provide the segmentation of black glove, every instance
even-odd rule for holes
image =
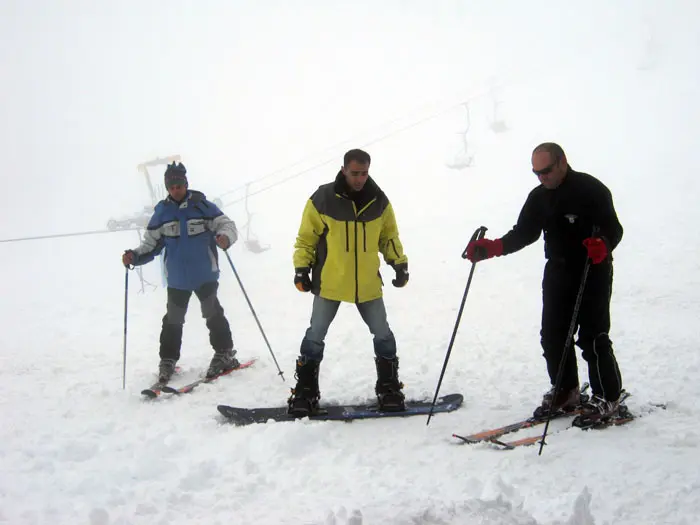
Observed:
[[[398,287],[404,287],[407,283],[409,279],[409,275],[408,270],[407,263],[400,263],[402,264],[392,265],[392,266],[396,273],[396,278],[392,280],[393,286]]]
[[[312,286],[311,281],[309,276],[310,270],[309,268],[295,268],[295,272],[294,283],[297,289],[302,292],[306,292],[310,291]]]

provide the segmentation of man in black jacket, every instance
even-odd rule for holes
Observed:
[[[608,334],[610,329],[610,301],[613,277],[612,252],[622,239],[623,229],[617,217],[610,190],[590,174],[574,171],[569,165],[563,149],[555,143],[542,143],[532,152],[532,170],[542,183],[531,191],[512,230],[499,239],[482,239],[471,242],[467,248],[467,258],[472,262],[513,253],[535,242],[544,231],[546,265],[544,270],[541,342],[552,388],[544,395],[542,403],[535,411],[535,417],[545,417],[549,411],[569,410],[579,403],[579,383],[574,341],[567,338],[587,257],[591,262],[577,320],[578,338],[575,344],[579,346],[588,365],[592,395],[578,419],[578,424],[586,424],[611,417],[617,413],[622,389],[622,379]],[[566,355],[559,391],[553,392],[557,375],[564,351]]]

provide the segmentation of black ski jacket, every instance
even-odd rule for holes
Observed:
[[[602,237],[608,246],[609,254],[619,243],[624,232],[616,214],[611,193],[603,183],[591,175],[575,171],[569,166],[564,180],[557,189],[550,190],[541,185],[531,191],[512,230],[502,237],[504,255],[515,252],[535,242],[544,231],[544,244],[545,258],[583,264],[587,258],[586,250],[582,243],[584,239],[592,236],[594,228],[598,227],[598,232],[593,236]],[[612,260],[611,254],[608,259]]]

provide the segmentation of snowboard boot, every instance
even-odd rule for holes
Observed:
[[[318,381],[320,362],[303,357],[299,357],[296,363],[295,377],[297,380],[296,386],[291,390],[291,395],[288,400],[288,414],[294,417],[305,417],[317,413],[320,396]]]
[[[159,365],[158,382],[162,384],[167,384],[170,380],[175,372],[176,368],[176,360],[172,359],[161,359]]]
[[[581,404],[581,397],[579,384],[570,389],[560,389],[554,400],[554,386],[544,394],[541,405],[536,408],[533,413],[533,417],[540,419],[545,419],[550,413],[555,414],[559,412],[569,412],[573,410]]]
[[[627,414],[627,407],[622,403],[627,396],[624,390],[616,401],[608,401],[602,397],[594,394],[582,407],[581,413],[573,419],[572,425],[584,428],[594,426],[598,424],[620,416],[621,413]]]
[[[211,361],[208,369],[206,375],[207,378],[212,378],[225,372],[236,368],[241,365],[235,357],[236,351],[232,349],[227,349],[225,350],[220,350],[216,351]]]
[[[399,380],[398,375],[398,356],[391,359],[376,356],[375,361],[377,373],[377,381],[375,387],[375,391],[378,401],[378,407],[380,411],[388,411],[392,412],[405,410],[405,397],[402,391],[403,385]]]

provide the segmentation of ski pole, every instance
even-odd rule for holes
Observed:
[[[467,283],[458,313],[457,318],[448,347],[447,352],[431,406],[426,425],[428,425],[432,416],[434,407],[438,397],[438,395],[454,342],[463,311],[470,286],[477,261],[473,261]],[[482,239],[487,231],[487,227],[481,226],[474,233],[471,238],[467,247],[474,241],[478,239]],[[467,248],[465,248],[462,254],[463,259],[467,259]]]
[[[575,303],[567,337],[564,344],[564,350],[559,364],[555,381],[554,390],[552,394],[552,406],[557,398],[557,395],[560,389],[563,372],[569,352],[569,346],[572,341],[577,322],[578,315],[590,267],[590,258],[586,257],[584,267],[578,292]],[[546,437],[552,414],[551,406],[550,406],[542,436],[539,442],[540,444],[538,455],[541,455],[545,442]],[[592,235],[595,236],[600,229],[594,225]]]
[[[125,285],[124,308],[124,320],[123,343],[123,389],[125,389],[126,371],[127,347],[127,330],[128,308],[128,289],[129,269],[128,265],[125,270]]]
[[[241,280],[230,256],[226,250],[223,250],[226,256],[236,278],[245,298],[253,316],[261,332],[263,338],[272,356],[274,362],[278,370],[278,375],[280,375],[283,381],[285,381],[283,373],[279,366],[272,349],[256,313],[246,292]]]

